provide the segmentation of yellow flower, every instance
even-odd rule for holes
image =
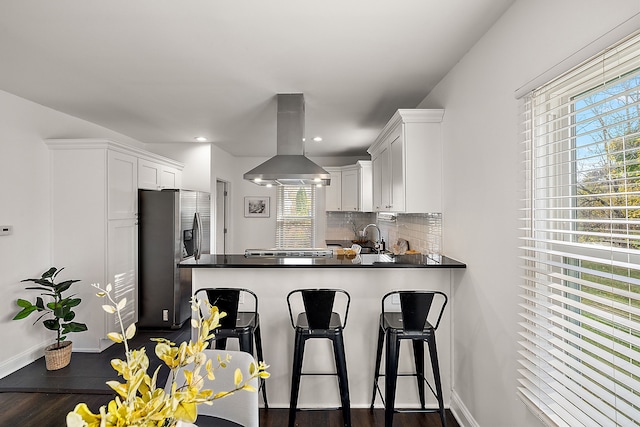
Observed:
[[[212,390],[204,388],[204,376],[210,380],[215,380],[214,370],[224,368],[229,359],[218,356],[216,366],[203,352],[214,335],[213,331],[218,327],[220,318],[226,315],[213,306],[207,306],[210,315],[206,318],[202,317],[200,309],[203,302],[193,298],[191,306],[193,311],[192,327],[197,330],[197,341],[182,342],[179,346],[163,338],[153,339],[156,343],[155,354],[171,369],[170,386],[167,392],[157,386],[158,367],[152,377],[148,375],[149,361],[144,348],[129,351],[128,342],[135,334],[135,325],[130,325],[125,331],[120,313],[124,305],[123,301],[116,303],[110,295],[111,289],[109,284],[104,291],[97,285],[92,285],[99,290],[98,296],[107,297],[110,303],[103,305],[105,311],[117,315],[122,331],[108,334],[109,338],[125,347],[125,360],[113,359],[110,364],[125,382],[111,381],[106,383],[116,392],[116,396],[105,406],[100,407],[98,413],[92,413],[85,403],[80,403],[66,416],[67,427],[158,427],[173,426],[177,421],[194,422],[197,417],[197,406],[202,403],[210,404],[215,400],[241,390],[256,391],[248,382],[255,378],[268,378],[267,367],[262,361],[257,365],[252,363],[249,368],[250,378],[244,380],[240,370],[236,370],[234,377],[235,389],[216,393]],[[184,377],[184,384],[177,384],[176,380],[181,370]],[[193,368],[188,371],[185,367]]]

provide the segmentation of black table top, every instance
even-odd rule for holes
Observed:
[[[209,254],[203,254],[199,260],[192,258],[186,259],[179,264],[179,268],[466,268],[466,264],[443,255],[429,255],[417,254],[393,256],[393,262],[384,262],[366,263],[363,258],[340,256],[311,258],[293,257],[248,257],[238,254],[223,255]]]

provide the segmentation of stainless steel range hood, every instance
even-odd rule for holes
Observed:
[[[304,94],[277,94],[277,150],[275,156],[248,172],[244,174],[244,178],[262,186],[275,185],[330,185],[330,174],[324,169],[307,158],[304,154]]]

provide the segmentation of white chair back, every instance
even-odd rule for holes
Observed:
[[[197,407],[199,415],[211,416],[237,423],[245,427],[259,427],[258,378],[251,380],[250,384],[255,388],[257,392],[239,391],[229,396],[214,401],[212,406],[202,404]],[[248,369],[250,364],[256,361],[250,353],[228,350],[204,350],[208,358],[213,360],[215,366],[219,354],[224,359],[227,354],[231,356],[231,360],[226,366],[215,371],[215,381],[210,381],[205,377],[205,388],[211,389],[216,393],[235,389],[234,374],[236,368],[240,368],[244,379],[250,376]],[[167,382],[165,390],[169,389],[171,385]],[[198,425],[197,419],[194,424]],[[178,381],[183,380],[179,377]]]

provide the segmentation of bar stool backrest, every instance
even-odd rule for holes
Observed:
[[[393,291],[388,293],[383,297],[382,306],[383,313],[389,313],[389,304],[387,300],[397,295],[399,298],[403,326],[405,330],[420,331],[429,328],[437,329],[443,314],[447,301],[447,297],[444,293],[437,291],[422,291],[418,290],[410,291]],[[440,311],[432,313],[432,308],[434,308],[434,299],[437,295],[440,299],[441,304],[438,309]],[[437,314],[437,319],[434,326],[429,321],[429,314]]]
[[[220,312],[225,312],[226,316],[220,319],[220,329],[232,329],[236,327],[236,320],[238,315],[240,298],[241,292],[249,297],[250,301],[243,301],[249,305],[250,309],[246,311],[254,311],[257,315],[257,296],[251,290],[240,288],[202,288],[195,293],[197,297],[202,298],[203,294],[211,305],[217,307]],[[206,315],[209,313],[202,313]]]
[[[335,298],[335,291],[329,290],[302,290],[302,296],[303,302],[310,329],[328,329]]]
[[[300,293],[309,328],[318,330],[330,328],[330,323],[336,302],[336,293],[343,294],[346,300],[341,327],[345,328],[346,324],[350,302],[350,296],[346,291],[339,289],[301,289],[290,292],[287,296],[287,301],[289,308],[289,312],[292,326],[295,328],[291,297]]]

